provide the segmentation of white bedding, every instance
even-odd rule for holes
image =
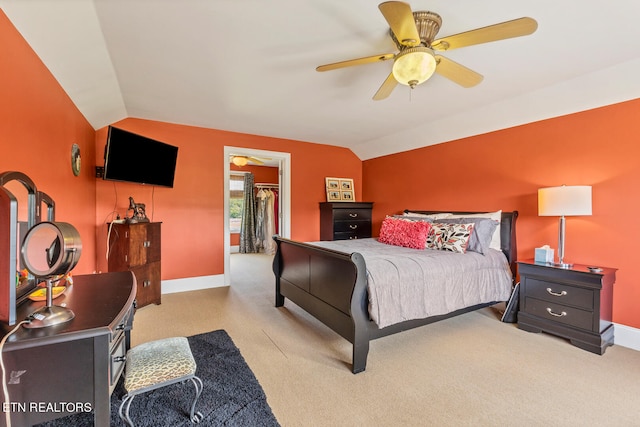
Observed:
[[[512,282],[512,275],[508,261],[502,252],[492,249],[485,255],[469,251],[463,254],[431,249],[419,250],[389,245],[379,242],[374,238],[366,239],[312,242],[315,245],[347,253],[359,252],[364,258],[367,268],[369,311],[372,320],[381,328],[403,321],[444,314],[463,308],[483,303],[508,300],[511,292]]]

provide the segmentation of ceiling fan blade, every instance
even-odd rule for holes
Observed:
[[[248,157],[248,160],[258,165],[264,165],[264,162],[261,160],[254,157]]]
[[[430,46],[435,50],[444,51],[479,44],[528,35],[536,31],[538,24],[534,19],[527,17],[521,18],[453,35],[435,40]]]
[[[441,75],[466,88],[472,87],[480,83],[483,79],[482,75],[458,63],[440,55],[435,55],[436,61],[437,61],[436,72]]]
[[[389,54],[384,54],[366,57],[348,60],[319,66],[315,70],[320,72],[332,70],[351,66],[360,65],[371,63],[384,61],[395,57],[395,54],[391,53],[387,53]]]
[[[381,100],[387,98],[395,88],[399,84],[391,72],[373,97],[373,100]]]
[[[406,46],[416,46],[420,44],[420,36],[418,32],[410,5],[406,3],[398,1],[388,1],[380,4],[379,9],[389,25],[399,43]]]

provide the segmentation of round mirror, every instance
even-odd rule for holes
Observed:
[[[75,267],[81,255],[82,245],[78,231],[71,224],[60,222],[41,222],[32,227],[27,233],[22,247],[21,254],[25,268],[38,279],[45,279],[47,288],[46,306],[31,314],[24,325],[28,328],[37,328],[55,325],[73,319],[75,315],[69,308],[52,305],[52,284],[55,277],[65,275]]]
[[[68,223],[55,222],[41,222],[30,229],[27,234],[22,249],[22,255],[25,268],[35,276],[44,279],[68,273],[78,263],[82,248],[80,237],[76,229]]]

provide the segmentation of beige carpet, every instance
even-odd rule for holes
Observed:
[[[239,348],[264,389],[273,412],[282,426],[554,426],[640,426],[640,352],[619,346],[610,347],[602,357],[571,346],[564,340],[545,334],[531,334],[499,321],[497,310],[486,309],[381,339],[372,342],[366,371],[354,376],[350,370],[351,345],[289,301],[280,309],[274,307],[274,281],[270,256],[233,254],[232,259],[232,283],[230,287],[163,295],[161,306],[146,306],[136,313],[132,338],[133,344],[176,335],[190,335],[224,328]]]

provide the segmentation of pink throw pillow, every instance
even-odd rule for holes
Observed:
[[[426,241],[431,227],[430,223],[423,221],[411,221],[387,216],[383,222],[380,230],[379,241],[387,244],[417,249],[425,249]]]

